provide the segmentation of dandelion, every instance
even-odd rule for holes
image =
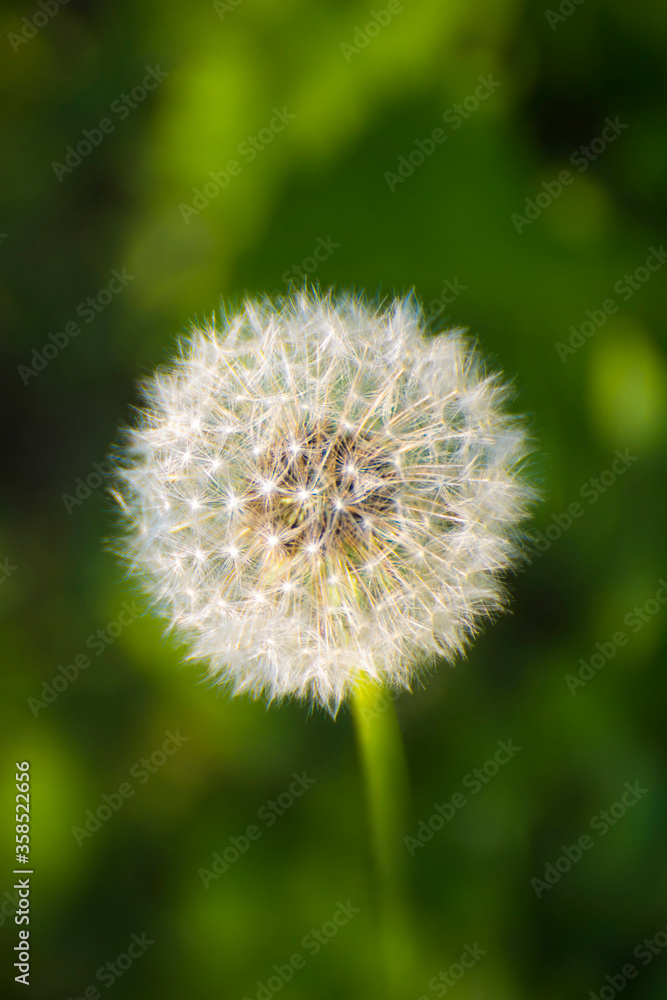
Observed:
[[[174,631],[188,643],[192,657],[206,662],[210,675],[239,692],[314,699],[335,713],[344,698],[365,683],[407,688],[416,672],[461,653],[482,619],[504,607],[501,573],[515,562],[519,549],[518,526],[533,495],[520,474],[527,443],[521,423],[502,410],[508,391],[497,374],[486,374],[476,350],[458,329],[427,337],[423,315],[412,297],[375,309],[354,296],[335,298],[305,291],[289,301],[247,301],[241,311],[193,331],[177,359],[145,383],[146,404],[137,427],[128,432],[127,456],[120,463],[117,494],[127,518],[125,553]]]

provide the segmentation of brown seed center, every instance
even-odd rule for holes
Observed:
[[[323,551],[324,555],[356,556],[366,557],[373,543],[374,534],[380,521],[392,517],[396,509],[396,489],[400,479],[397,467],[391,460],[387,442],[370,433],[354,432],[326,423],[302,428],[290,438],[282,437],[258,455],[256,471],[246,493],[246,508],[256,518],[256,526],[284,554],[295,555],[301,551]]]

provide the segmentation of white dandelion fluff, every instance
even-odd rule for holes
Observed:
[[[145,383],[147,405],[136,428],[129,431],[126,458],[120,462],[118,494],[128,527],[124,550],[159,608],[214,678],[255,695],[311,697],[335,712],[343,698],[363,679],[407,688],[416,669],[461,652],[481,617],[502,608],[504,597],[499,575],[518,555],[517,527],[533,494],[520,474],[527,442],[520,422],[502,412],[507,390],[496,375],[485,375],[477,353],[458,329],[427,338],[420,309],[410,297],[375,310],[353,296],[334,299],[305,291],[293,300],[250,302],[221,324],[194,329],[179,358]]]

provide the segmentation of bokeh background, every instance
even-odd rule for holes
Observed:
[[[626,995],[656,1000],[667,995],[665,704],[665,467],[667,384],[664,269],[642,270],[654,247],[659,262],[667,212],[667,8],[658,1],[407,0],[370,6],[357,0],[238,0],[234,3],[70,0],[63,8],[11,1],[1,16],[0,298],[3,312],[1,607],[3,636],[1,906],[2,989],[11,993],[16,932],[12,912],[14,761],[32,762],[32,981],[16,993],[51,1000],[91,996],[254,999],[278,966],[300,951],[307,962],[279,992],[286,998],[386,998],[367,812],[351,717],[229,698],[207,686],[149,613],[130,622],[98,653],[95,639],[137,595],[103,542],[115,531],[111,501],[95,473],[139,397],[137,380],[167,358],[189,323],[248,293],[284,292],[306,272],[323,288],[357,288],[373,297],[416,290],[434,329],[463,324],[516,385],[515,409],[528,414],[538,449],[532,472],[544,496],[533,521],[538,552],[511,581],[513,612],[486,628],[464,661],[441,669],[396,702],[409,773],[410,799],[401,836],[412,836],[506,740],[522,748],[414,857],[400,844],[405,870],[405,976],[393,991],[408,1000],[454,993],[459,1000],[614,997],[628,962],[637,968]],[[206,888],[200,873],[252,823],[262,836]],[[360,911],[314,956],[300,942],[348,900]],[[128,779],[136,791],[92,836],[76,839],[75,829]],[[303,771],[316,782],[269,827],[256,815]],[[97,971],[126,951],[133,933],[155,942],[118,978],[96,979]],[[547,889],[533,884],[587,832],[594,845]],[[194,214],[182,208],[233,158],[243,169]],[[113,269],[133,277],[88,323],[77,308],[108,287]],[[53,167],[106,117],[114,127],[68,171]],[[92,664],[46,705],[45,687],[83,652]],[[453,987],[438,979],[467,946],[486,953]],[[295,116],[251,158],[244,143],[268,127],[276,109]],[[437,127],[448,137],[410,173],[404,163]],[[603,836],[599,814],[620,801],[627,781],[647,789],[631,807],[615,807]],[[158,751],[159,767],[141,784],[136,764]],[[82,332],[54,352],[52,340],[77,319]],[[161,761],[166,731],[185,737],[179,751]],[[147,66],[168,75],[141,98]],[[487,98],[474,101],[480,78],[495,81]],[[625,126],[605,145],[606,118]],[[574,178],[557,197],[555,181],[564,169]],[[573,688],[582,660],[591,681]],[[620,629],[628,642],[608,645]]]

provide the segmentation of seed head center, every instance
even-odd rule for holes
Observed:
[[[253,472],[247,487],[245,508],[252,522],[249,527],[271,541],[272,550],[284,556],[318,553],[322,557],[336,557],[355,564],[366,559],[374,543],[374,527],[395,513],[400,477],[386,441],[373,432],[352,431],[327,422],[322,422],[276,438],[256,455]]]

